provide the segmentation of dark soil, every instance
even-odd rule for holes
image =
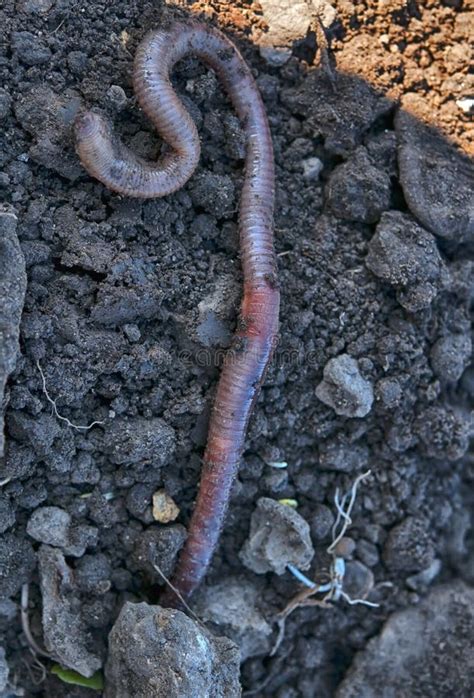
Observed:
[[[202,11],[236,41],[255,73],[267,107],[274,139],[277,176],[275,228],[282,296],[281,339],[253,418],[220,547],[207,578],[208,587],[250,588],[255,615],[220,624],[246,649],[241,678],[244,691],[281,698],[333,697],[355,658],[395,611],[417,605],[433,585],[461,580],[474,584],[472,517],[473,459],[468,452],[474,371],[467,367],[470,359],[473,229],[471,202],[474,132],[469,117],[455,102],[473,92],[466,45],[473,32],[474,15],[461,0],[414,2],[337,2],[338,19],[328,32],[330,65],[318,64],[314,34],[294,47],[294,56],[281,68],[268,67],[249,38],[252,25],[265,28],[256,3],[196,3],[185,8],[165,7],[157,0],[4,0],[0,14],[3,42],[0,55],[0,195],[18,216],[17,230],[28,273],[18,359],[4,391],[6,446],[1,466],[0,625],[10,674],[8,695],[87,696],[91,691],[64,684],[48,671],[41,673],[20,627],[19,591],[28,582],[32,634],[66,664],[75,647],[83,665],[96,668],[106,660],[108,634],[126,600],[157,603],[162,582],[154,563],[170,575],[195,498],[209,413],[223,355],[235,326],[241,287],[236,220],[244,151],[242,130],[214,75],[191,58],[175,70],[174,82],[200,128],[203,150],[198,172],[179,193],[161,200],[144,202],[121,199],[84,174],[74,152],[71,125],[81,105],[107,112],[126,141],[144,157],[155,158],[161,143],[136,105],[131,87],[132,54],[145,32],[172,16]],[[260,498],[297,500],[297,512],[309,523],[315,554],[308,576],[324,580],[336,488],[347,491],[358,474],[370,468],[373,473],[361,486],[353,513],[351,558],[359,575],[371,581],[369,598],[381,607],[337,605],[297,609],[287,620],[285,637],[275,657],[268,656],[276,634],[275,617],[301,588],[289,573],[256,575],[238,556],[248,537],[251,517]],[[157,523],[152,513],[152,495],[163,488],[181,510],[174,523]],[[423,696],[455,695],[457,683],[434,684],[424,677]],[[42,603],[60,610],[58,624],[48,627],[41,615]],[[39,366],[59,414],[81,428],[72,427],[54,413],[44,391]],[[423,152],[418,178],[411,178],[410,156]],[[455,663],[459,642],[447,645]],[[288,462],[287,469],[272,468],[274,462]],[[347,382],[354,363],[357,380]],[[316,157],[324,168],[314,175]]]

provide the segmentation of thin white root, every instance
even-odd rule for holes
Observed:
[[[59,420],[63,421],[70,427],[77,430],[90,430],[93,426],[98,425],[104,424],[104,421],[95,420],[90,424],[86,426],[81,425],[77,425],[73,423],[67,418],[60,414],[57,408],[56,401],[52,399],[48,392],[46,385],[46,381],[45,376],[40,364],[39,360],[37,360],[36,364],[41,376],[42,381],[42,385],[43,391],[48,401],[52,406],[55,415]]]
[[[357,477],[354,482],[350,491],[344,495],[341,501],[339,501],[339,488],[336,489],[335,498],[335,504],[337,511],[337,517],[332,530],[333,539],[331,544],[327,549],[328,554],[333,554],[334,551],[338,543],[345,534],[348,528],[353,523],[350,517],[356,498],[358,485],[371,474],[370,469]],[[342,517],[344,521],[343,526],[337,535],[337,530]],[[350,500],[346,510],[344,508],[346,501],[350,495]]]
[[[336,489],[334,500],[337,512],[337,517],[332,529],[332,541],[327,550],[332,559],[330,570],[330,581],[323,584],[317,584],[307,577],[297,568],[292,564],[287,565],[288,570],[305,588],[296,595],[287,605],[277,618],[278,634],[274,645],[269,655],[274,657],[284,638],[286,619],[295,609],[310,606],[318,606],[326,609],[330,607],[330,602],[336,602],[342,598],[350,605],[363,605],[373,608],[378,608],[379,604],[358,598],[353,599],[343,589],[345,570],[345,560],[336,554],[336,546],[344,536],[347,530],[352,523],[351,514],[356,499],[358,485],[371,474],[370,469],[356,478],[350,490],[341,499],[339,489]],[[317,593],[325,593],[322,599],[310,598]]]

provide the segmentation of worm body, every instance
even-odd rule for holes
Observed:
[[[196,168],[200,153],[199,137],[194,123],[173,89],[169,76],[174,64],[186,55],[194,54],[217,73],[245,127],[247,152],[245,178],[241,196],[239,220],[241,259],[244,275],[244,287],[239,319],[232,345],[225,358],[210,419],[208,439],[203,461],[200,486],[185,545],[180,555],[172,583],[182,597],[188,597],[203,578],[217,544],[242,451],[248,422],[273,351],[278,329],[279,295],[273,237],[274,172],[272,142],[264,106],[250,70],[235,46],[217,30],[202,24],[174,24],[169,30],[149,33],[138,47],[134,65],[134,88],[140,104],[170,149],[154,165],[139,159],[115,139],[103,119],[90,111],[81,115],[75,123],[77,152],[86,170],[111,189],[124,195],[148,198],[167,195],[183,186]],[[166,591],[161,603],[178,605],[178,600],[172,592]]]

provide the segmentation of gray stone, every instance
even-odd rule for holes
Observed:
[[[292,55],[292,50],[286,47],[260,46],[259,51],[261,56],[268,64],[273,67],[280,67],[286,64]]]
[[[55,3],[55,0],[19,0],[17,4],[19,9],[25,12],[33,14],[46,14],[52,7]]]
[[[409,215],[396,211],[391,211],[383,214],[369,245],[366,265],[374,274],[397,289],[397,298],[401,305],[411,312],[416,312],[429,306],[439,291],[447,281],[448,275],[433,235],[418,225]]]
[[[16,232],[17,218],[12,209],[0,207],[0,457],[3,456],[4,450],[3,416],[4,394],[6,383],[9,376],[15,368],[19,347],[19,327],[26,289],[26,272],[24,259]]]
[[[193,605],[199,617],[206,622],[212,624],[213,628],[219,635],[224,634],[239,646],[242,662],[250,657],[267,654],[270,649],[270,637],[273,628],[267,622],[258,608],[260,593],[259,588],[245,578],[234,578],[226,578],[214,585],[206,586],[193,601]]]
[[[291,507],[269,498],[260,498],[257,502],[257,506],[251,517],[249,537],[239,555],[244,565],[257,574],[262,574],[271,571],[281,575],[285,572],[287,565],[291,564],[303,570],[308,569],[315,552],[311,542],[309,524]]]
[[[99,531],[96,527],[88,525],[80,525],[71,527],[67,545],[63,548],[64,554],[76,557],[82,557],[88,547],[93,547],[97,545]]]
[[[374,587],[374,576],[370,569],[363,564],[364,563],[357,561],[347,561],[344,579],[344,592],[348,594],[351,599],[366,599]]]
[[[27,533],[32,537],[39,542],[58,547],[62,547],[68,544],[71,519],[70,515],[66,511],[54,506],[48,506],[36,509],[31,516],[27,525]]]
[[[98,529],[87,525],[72,526],[71,516],[65,511],[55,506],[45,506],[35,510],[28,521],[26,533],[39,542],[52,546],[61,548],[66,555],[81,557],[89,545],[95,545],[98,537]]]
[[[472,359],[472,344],[470,334],[449,334],[437,340],[433,346],[430,353],[431,365],[436,376],[443,382],[449,382],[453,383],[457,382]]]
[[[109,652],[106,667],[106,677],[105,698],[237,698],[241,695],[239,683],[239,653],[235,645],[226,638],[216,638],[179,610],[150,606],[145,603],[134,604],[126,602],[109,636]]]
[[[63,554],[57,549],[43,545],[38,553],[43,612],[42,616],[44,641],[47,649],[62,665],[75,671],[86,677],[90,677],[101,667],[102,663],[98,655],[91,651],[91,639],[87,633],[83,622],[77,611],[77,600],[79,592],[75,584],[72,572],[66,563]]]
[[[368,567],[375,567],[379,562],[380,558],[377,546],[373,543],[367,540],[359,539],[357,542],[357,557]]]
[[[370,641],[365,649],[357,655],[344,680],[335,693],[336,698],[399,698],[411,696],[433,696],[438,698],[452,696],[472,696],[474,692],[474,654],[472,650],[472,638],[474,634],[474,590],[457,583],[437,588],[418,605],[395,613],[389,617],[381,633]]]
[[[323,504],[317,503],[312,506],[312,513],[310,521],[310,528],[313,540],[321,541],[328,537],[334,524],[335,520],[334,516],[330,508]]]
[[[308,181],[314,182],[318,180],[320,174],[324,167],[323,163],[318,157],[312,156],[301,161],[303,168],[303,177]]]
[[[398,157],[401,184],[410,210],[423,225],[439,237],[459,242],[472,240],[474,233],[474,167],[471,160],[465,156],[436,131],[433,126],[426,125],[415,115],[418,108],[423,108],[415,95],[407,95],[411,101],[404,100],[404,109],[399,110],[395,120],[395,127],[399,144]]]
[[[338,415],[350,417],[364,417],[370,412],[374,398],[372,384],[363,378],[359,370],[357,361],[349,355],[343,354],[328,361],[323,372],[323,381],[316,387],[316,396],[327,405],[333,408]]]

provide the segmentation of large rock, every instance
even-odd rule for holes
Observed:
[[[443,698],[474,695],[474,653],[472,647],[472,638],[474,634],[474,590],[458,583],[437,588],[417,606],[393,614],[386,623],[380,635],[372,639],[364,650],[358,654],[341,685],[336,692],[336,698],[404,698],[417,696]]]
[[[463,155],[431,126],[425,124],[418,116],[424,109],[424,104],[416,95],[407,95],[403,102],[403,109],[398,112],[395,121],[395,127],[399,144],[398,155],[400,179],[409,208],[422,224],[439,237],[459,242],[472,241],[474,234],[474,166],[467,156]]]
[[[43,545],[38,552],[43,611],[42,615],[44,640],[47,650],[64,666],[74,670],[86,677],[90,677],[100,668],[102,663],[100,659],[91,649],[91,639],[87,633],[83,622],[77,611],[78,590],[74,583],[73,574],[67,564],[60,550]]]
[[[106,668],[106,679],[105,698],[236,698],[241,695],[239,683],[239,653],[237,647],[227,638],[216,638],[180,611],[153,606],[144,603],[134,604],[126,602],[109,636],[109,653]]]
[[[212,628],[219,632],[223,632],[239,646],[242,662],[251,656],[266,655],[270,648],[270,637],[272,633],[272,627],[265,619],[259,607],[260,589],[252,582],[240,577],[227,577],[213,585],[202,588],[193,603],[194,608],[201,619],[212,624]]]
[[[26,289],[26,276],[25,261],[16,233],[17,217],[11,209],[0,207],[0,458],[4,453],[3,411],[1,407],[4,402],[4,392],[7,379],[15,367],[19,346],[19,327]]]
[[[260,39],[262,56],[269,63],[276,66],[284,64],[290,58],[293,41],[304,39],[318,18],[325,27],[329,27],[333,22],[336,16],[336,11],[327,0],[260,0],[260,5],[267,28],[266,32]]]

